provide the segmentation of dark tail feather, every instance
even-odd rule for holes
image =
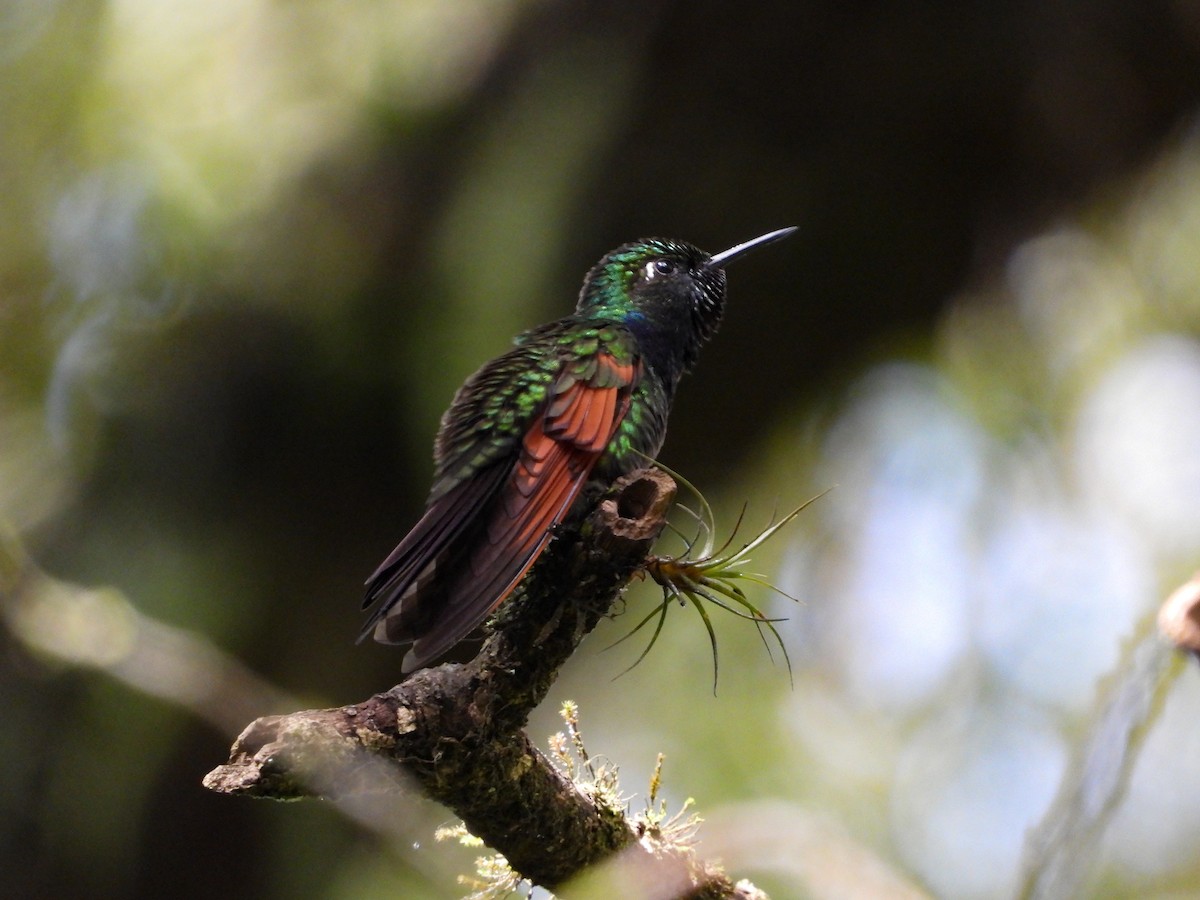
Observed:
[[[410,591],[426,571],[459,555],[472,538],[486,517],[486,507],[502,482],[507,466],[496,464],[438,498],[408,534],[368,579],[363,608],[379,602],[356,639],[361,643],[385,617],[403,616],[402,623],[417,622],[435,615],[437,610],[423,608],[422,598],[437,591],[435,586],[447,584],[454,576],[453,567],[447,573],[433,572],[430,584],[415,592]],[[418,636],[402,627],[389,628],[387,635],[375,637],[387,643],[409,643]],[[399,602],[401,609],[394,609]]]

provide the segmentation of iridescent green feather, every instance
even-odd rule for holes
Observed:
[[[511,458],[552,394],[563,394],[575,381],[591,381],[597,374],[597,356],[602,350],[624,366],[637,362],[634,336],[618,322],[600,322],[569,317],[522,334],[513,349],[486,365],[462,386],[445,416],[435,449],[437,472],[430,502],[495,462]],[[643,378],[634,390],[629,411],[597,467],[597,476],[610,479],[637,466],[632,450],[654,456],[665,434],[668,400],[660,385]]]

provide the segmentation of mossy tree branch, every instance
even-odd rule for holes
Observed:
[[[644,845],[621,811],[595,802],[549,762],[522,731],[530,712],[546,695],[559,670],[588,632],[609,612],[622,587],[643,564],[663,526],[676,489],[672,478],[650,468],[624,476],[585,521],[560,533],[491,625],[491,632],[474,661],[420,670],[389,690],[352,706],[264,717],[248,725],[234,745],[228,762],[208,774],[204,785],[219,792],[265,798],[334,797],[403,791],[409,782],[459,815],[473,833],[506,857],[513,868],[531,881],[552,888],[620,851],[635,858],[637,871],[651,864],[655,885],[673,885],[662,897],[759,897],[751,886],[735,887],[726,877],[692,861],[686,851],[662,854]]]

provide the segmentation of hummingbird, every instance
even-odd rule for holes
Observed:
[[[726,297],[726,265],[754,249],[791,235],[795,226],[767,233],[713,255],[679,240],[645,239],[623,245],[605,255],[586,275],[574,313],[518,335],[511,350],[484,365],[461,386],[441,421],[434,445],[435,477],[421,519],[368,579],[363,609],[378,603],[359,635],[360,642],[371,633],[380,643],[410,646],[401,664],[405,674],[431,664],[469,634],[508,597],[551,540],[555,526],[566,519],[588,483],[606,486],[656,456],[665,438],[668,415],[680,377],[695,364],[700,348],[719,328]]]

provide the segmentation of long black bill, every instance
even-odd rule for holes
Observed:
[[[704,265],[705,268],[722,268],[735,259],[740,257],[757,248],[786,238],[799,229],[795,226],[776,230],[736,245],[711,257]]]

